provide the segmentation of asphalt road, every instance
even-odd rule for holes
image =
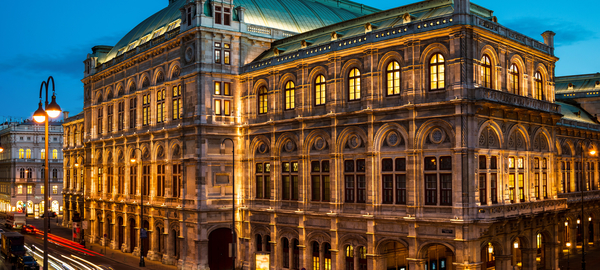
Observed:
[[[56,225],[56,219],[51,217],[51,222],[50,229],[59,235],[49,234],[49,241],[48,245],[49,255],[54,257],[59,260],[69,264],[73,268],[63,267],[54,259],[50,259],[49,268],[55,270],[71,269],[95,270],[94,265],[106,270],[129,269],[133,269],[130,265],[122,263],[106,257],[101,253],[92,251],[76,243],[57,235],[68,237],[70,234],[70,229]],[[34,256],[40,266],[43,264],[42,252],[43,246],[43,219],[27,218],[27,223],[34,226],[40,231],[36,234],[24,234],[26,245],[39,256]],[[3,258],[0,258],[0,270],[11,269],[11,265]],[[0,224],[4,224],[4,217],[0,217]],[[11,230],[7,229],[2,226],[5,231]],[[40,249],[35,250],[34,246]],[[73,262],[74,259],[78,263]],[[72,257],[77,256],[77,258]]]

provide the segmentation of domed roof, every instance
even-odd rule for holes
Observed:
[[[233,0],[235,7],[241,6],[245,8],[244,21],[245,23],[299,33],[373,13],[380,10],[345,0]],[[158,35],[152,35],[155,31],[160,30],[159,34],[164,33],[168,26],[180,22],[181,14],[180,10],[185,4],[187,0],[177,0],[172,2],[166,7],[148,18],[138,25],[120,40],[103,59],[98,59],[101,64],[146,41]],[[210,6],[208,0],[205,9],[205,15],[211,16]],[[237,21],[237,15],[234,10],[233,19]],[[133,43],[132,48],[127,47]]]

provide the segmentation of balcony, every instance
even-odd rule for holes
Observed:
[[[475,94],[475,100],[487,101],[507,105],[520,107],[530,109],[551,113],[558,114],[560,113],[560,105],[548,102],[514,94],[509,93],[486,88],[478,88],[474,90]]]
[[[577,203],[581,202],[581,192],[575,192],[558,194],[558,197],[562,199],[566,199],[567,203],[571,204],[572,203]],[[588,202],[593,201],[599,201],[600,199],[600,190],[594,190],[590,191],[584,191],[583,193],[584,197],[584,201]]]
[[[567,200],[562,198],[558,199],[519,203],[511,204],[499,205],[481,206],[477,207],[477,219],[484,220],[490,220],[507,218],[524,215],[525,216],[529,216],[546,212],[553,212],[565,210],[567,209]]]

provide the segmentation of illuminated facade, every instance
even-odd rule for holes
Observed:
[[[558,269],[558,257],[567,243],[583,242],[579,227],[587,227],[585,242],[600,240],[595,197],[599,191],[597,156],[586,154],[598,149],[600,124],[576,105],[555,100],[554,32],[543,32],[543,43],[498,24],[492,11],[464,0],[431,0],[381,11],[346,1],[268,1],[257,7],[253,1],[179,1],[169,1],[169,6],[136,27],[114,47],[96,46],[85,61],[84,112],[65,122],[65,169],[71,177],[65,183],[66,217],[77,211],[91,224],[85,234],[87,241],[177,266],[181,269],[230,269],[232,197],[235,193],[236,266],[251,270],[268,263],[271,269],[418,269]],[[589,206],[584,217],[577,215],[578,195],[583,182]],[[231,161],[232,146],[225,138],[235,141],[235,169]],[[148,229],[148,239],[139,239],[139,227]],[[144,201],[143,217],[139,215],[141,195]],[[236,190],[231,186],[235,174]]]
[[[44,158],[45,154],[44,135],[44,126],[35,123],[31,120],[16,122],[6,122],[0,125],[0,142],[4,150],[0,155],[0,212],[20,212],[25,213],[29,216],[37,216],[43,212],[44,192]],[[51,122],[49,126],[49,189],[50,205],[53,211],[60,213],[62,206],[63,173],[62,164],[63,160],[62,149],[62,142],[63,130],[60,122]]]

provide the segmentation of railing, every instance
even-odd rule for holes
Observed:
[[[529,202],[509,204],[502,205],[480,206],[478,208],[477,219],[494,219],[505,218],[523,215],[531,215],[546,212],[559,211],[567,209],[567,200],[560,198],[558,199]]]
[[[574,192],[558,194],[558,197],[562,199],[566,199],[568,203],[577,203],[581,202],[581,192],[577,191],[575,192]],[[590,191],[584,191],[583,193],[584,197],[584,201],[596,201],[600,200],[600,190],[594,190]]]
[[[560,113],[560,105],[552,103],[518,95],[486,88],[477,88],[475,91],[475,100],[482,100],[521,107],[553,113]]]

